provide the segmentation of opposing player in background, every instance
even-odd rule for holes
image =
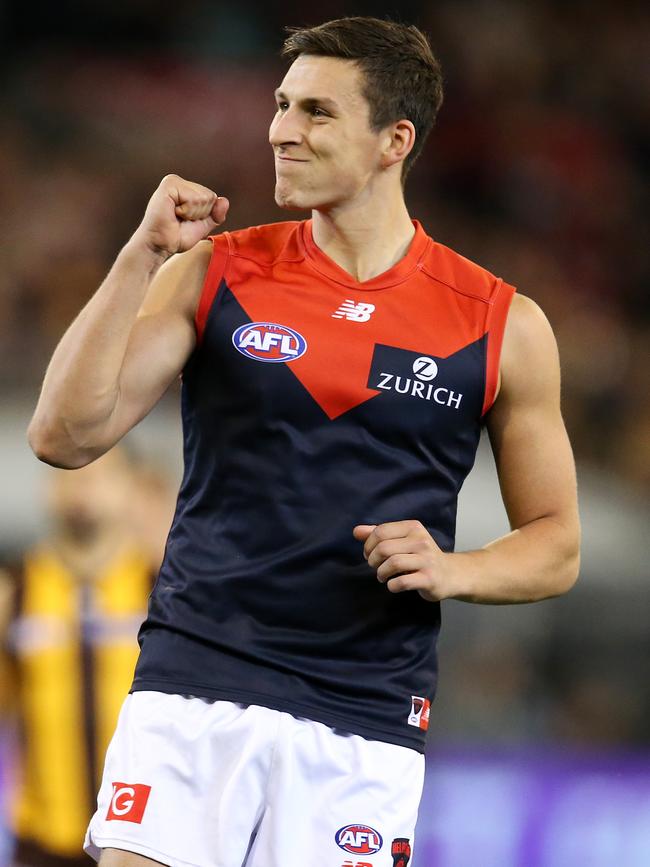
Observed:
[[[159,863],[208,867],[318,867],[380,858],[408,863],[422,785],[424,743],[436,678],[435,644],[443,598],[494,604],[534,601],[566,592],[576,580],[579,536],[574,466],[559,407],[559,364],[551,328],[537,306],[488,272],[432,240],[406,210],[402,185],[435,120],[442,97],[440,67],[417,28],[371,19],[344,19],[291,33],[283,51],[291,65],[277,91],[271,134],[278,206],[312,211],[309,221],[281,223],[202,239],[225,220],[229,202],[205,187],[172,175],[163,180],[109,275],[62,339],[51,361],[28,437],[42,460],[74,469],[96,459],[147,413],[182,370],[185,473],[164,560],[143,629],[136,677],[109,750],[96,813],[88,830],[87,849],[107,867]],[[512,532],[477,551],[453,553],[457,493],[473,463],[482,424],[488,427]]]
[[[6,712],[18,722],[17,790],[12,797],[12,815],[16,839],[15,864],[31,867],[64,867],[92,863],[80,850],[87,824],[92,813],[104,757],[122,703],[130,687],[137,655],[137,630],[144,617],[153,576],[151,556],[134,535],[131,506],[138,495],[134,485],[135,468],[122,449],[118,448],[76,473],[53,471],[47,482],[46,499],[49,532],[10,569],[0,571],[2,610],[0,616],[5,627],[7,651],[12,661],[10,687],[3,703]]]

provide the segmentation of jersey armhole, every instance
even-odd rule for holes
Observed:
[[[482,417],[486,414],[493,404],[496,397],[503,339],[510,304],[516,288],[499,279],[490,302],[486,325],[487,340],[485,390]]]
[[[212,251],[195,316],[195,325],[197,337],[197,345],[201,344],[210,311],[223,281],[230,253],[230,240],[228,231],[208,238],[212,244]]]

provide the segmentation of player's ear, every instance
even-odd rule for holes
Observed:
[[[402,119],[386,128],[382,144],[381,162],[382,168],[388,168],[397,163],[403,162],[411,151],[414,145],[416,136],[414,124],[410,120]]]

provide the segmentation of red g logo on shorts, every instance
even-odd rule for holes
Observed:
[[[113,782],[113,794],[106,818],[107,820],[118,820],[131,822],[139,824],[141,823],[151,789],[149,785]]]

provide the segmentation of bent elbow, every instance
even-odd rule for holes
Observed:
[[[97,456],[91,456],[85,451],[79,449],[42,423],[33,418],[27,430],[27,441],[37,459],[53,467],[64,469],[78,469],[90,463]]]
[[[580,571],[580,551],[578,547],[566,560],[562,572],[560,586],[558,595],[562,595],[569,592],[575,585],[578,579]]]

